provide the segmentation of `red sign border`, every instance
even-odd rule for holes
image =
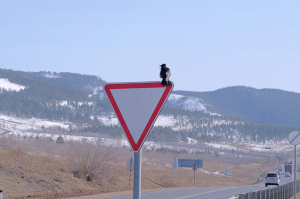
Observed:
[[[165,86],[161,85],[161,82],[140,82],[136,83],[120,83],[106,84],[104,88],[105,91],[117,116],[122,127],[125,133],[128,140],[131,145],[134,152],[139,152],[148,135],[158,116],[165,103],[172,91],[174,87],[174,83],[170,81],[171,85],[169,86]],[[162,88],[162,87],[166,88],[163,94],[149,120],[146,126],[137,143],[135,145],[135,143],[131,134],[120,111],[114,98],[111,92],[111,89],[124,89],[145,88]]]

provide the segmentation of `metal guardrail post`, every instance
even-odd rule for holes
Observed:
[[[245,199],[249,199],[249,193],[246,193],[245,198]]]
[[[290,196],[290,184],[288,184],[287,187],[287,194],[286,198],[289,198]]]
[[[289,186],[290,190],[290,196],[288,197],[292,197],[293,195],[293,193],[294,181],[292,185],[290,183],[290,188]]]
[[[259,194],[259,199],[262,199],[262,191],[260,189]]]
[[[291,198],[290,197],[291,192],[290,194],[291,191],[290,186],[290,182],[287,186],[287,198]]]
[[[293,192],[293,186],[294,182],[293,184],[289,183],[289,198],[293,196],[292,194]]]
[[[287,189],[287,193],[286,198],[288,199],[290,196],[290,184],[287,184],[286,189]]]
[[[290,196],[290,183],[288,183],[287,186],[287,194],[286,198],[289,198]]]
[[[283,199],[283,186],[281,186],[280,189],[280,193],[279,197],[282,199]]]

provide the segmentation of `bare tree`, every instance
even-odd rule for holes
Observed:
[[[69,158],[70,167],[75,177],[81,178],[90,181],[94,180],[99,183],[107,181],[112,181],[115,179],[115,175],[113,173],[116,164],[118,163],[119,159],[115,148],[111,147],[107,147],[99,142],[95,144],[87,143],[89,142],[84,142],[80,143],[76,142],[77,143],[71,143],[71,151],[72,153],[71,158]]]

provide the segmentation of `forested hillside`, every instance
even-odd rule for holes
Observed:
[[[107,99],[100,100],[99,95],[90,95],[99,87],[105,85],[105,82],[96,76],[90,76],[67,73],[52,74],[42,72],[38,73],[27,73],[0,69],[0,78],[4,78],[9,80],[9,82],[24,86],[26,88],[18,92],[2,89],[0,99],[0,112],[7,114],[12,114],[18,117],[24,117],[28,118],[33,117],[58,121],[83,122],[90,122],[90,116],[96,113],[107,109],[112,110]],[[48,78],[44,75],[59,75],[59,78]],[[90,105],[95,105],[95,109]]]
[[[207,105],[207,109],[212,112],[215,112],[220,114],[226,116],[250,120],[276,124],[280,125],[300,127],[300,94],[276,89],[257,89],[249,87],[240,86],[236,86],[215,90],[217,91],[205,92],[175,91],[174,93],[189,96],[198,97],[204,100]]]
[[[246,87],[231,87],[211,92],[200,92],[174,91],[159,117],[157,123],[150,134],[147,140],[169,142],[180,142],[192,138],[201,142],[217,142],[225,140],[234,141],[245,141],[264,142],[268,140],[284,140],[292,130],[299,130],[297,123],[300,117],[295,114],[300,107],[300,94],[287,92],[278,90],[266,89],[259,90]],[[99,77],[69,73],[27,72],[0,69],[0,78],[8,84],[20,85],[20,90],[7,89],[0,85],[1,90],[0,99],[0,113],[27,119],[32,117],[54,121],[70,123],[69,131],[98,133],[118,137],[123,136],[123,131],[118,123],[115,115],[103,89],[106,82]]]

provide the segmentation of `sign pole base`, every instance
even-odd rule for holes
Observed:
[[[141,164],[142,148],[139,152],[135,152],[134,155],[134,178],[133,195],[133,199],[141,199]]]

